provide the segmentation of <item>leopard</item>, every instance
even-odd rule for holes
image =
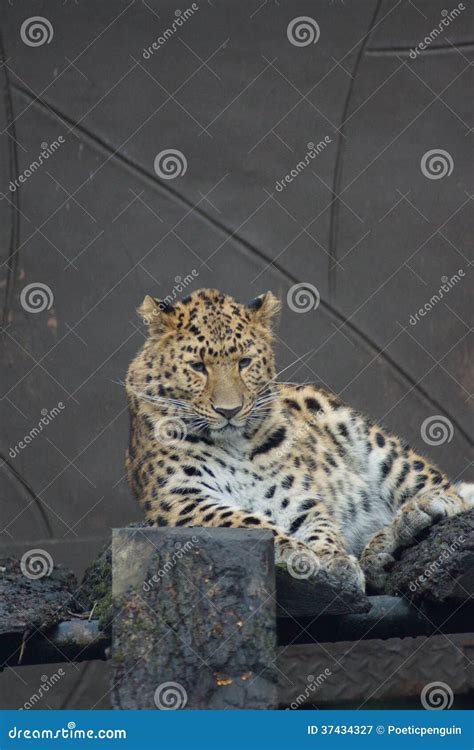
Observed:
[[[275,323],[282,304],[270,290],[245,304],[216,289],[203,288],[172,302],[147,295],[138,310],[147,328],[144,343],[128,368],[125,384],[130,416],[130,437],[126,460],[129,485],[149,524],[156,526],[256,529],[272,531],[276,564],[286,565],[295,577],[326,575],[341,589],[351,587],[359,592],[382,593],[399,550],[414,544],[422,533],[441,520],[474,508],[472,485],[457,486],[445,473],[405,442],[318,384],[283,382],[275,361]]]

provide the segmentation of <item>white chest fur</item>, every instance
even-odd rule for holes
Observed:
[[[240,446],[236,445],[231,447],[219,448],[213,451],[214,455],[206,460],[205,465],[212,475],[206,473],[202,482],[207,495],[213,500],[241,508],[250,511],[258,509],[258,496],[263,493],[263,482],[259,480],[249,459],[240,448]]]

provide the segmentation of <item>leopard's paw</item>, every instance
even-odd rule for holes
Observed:
[[[474,483],[462,482],[458,482],[455,486],[456,490],[459,495],[466,503],[468,508],[474,508]]]
[[[455,515],[463,510],[462,499],[458,501],[450,496],[446,495],[441,491],[433,491],[419,498],[410,501],[400,508],[394,520],[394,535],[397,546],[404,547],[413,544],[420,532],[449,516]]]
[[[364,571],[366,579],[367,589],[370,593],[384,593],[387,579],[396,560],[390,554],[383,552],[377,553],[369,554],[362,557],[360,562],[362,570]]]
[[[330,582],[336,587],[343,591],[349,589],[362,593],[365,593],[365,578],[364,573],[356,557],[343,553],[337,553],[329,558],[325,558],[322,563],[323,569],[327,572]]]

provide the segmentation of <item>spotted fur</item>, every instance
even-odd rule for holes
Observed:
[[[462,499],[445,474],[399,439],[318,386],[277,383],[272,342],[272,320],[280,304],[270,292],[245,306],[216,290],[202,289],[172,307],[147,296],[139,311],[148,326],[148,339],[129,367],[126,384],[131,418],[131,437],[127,460],[129,483],[149,520],[160,526],[191,526],[268,528],[274,533],[277,560],[288,561],[296,554],[314,558],[342,584],[364,585],[364,572],[371,589],[381,591],[396,548],[412,543],[419,532],[441,518],[461,512],[472,505],[472,498]]]

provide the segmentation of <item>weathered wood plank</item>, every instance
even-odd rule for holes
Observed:
[[[266,709],[276,706],[276,673],[274,665],[276,634],[273,537],[270,532],[199,528],[159,529],[115,530],[113,536],[113,590],[114,608],[112,661],[114,666],[112,701],[116,709],[160,709],[183,708],[198,709]]]

